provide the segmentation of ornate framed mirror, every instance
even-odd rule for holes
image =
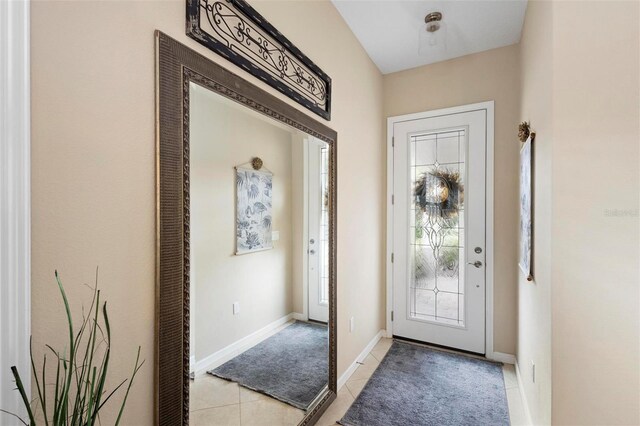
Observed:
[[[190,398],[203,382],[216,380],[220,387],[236,386],[247,392],[256,392],[286,406],[300,425],[314,424],[337,395],[336,360],[336,152],[337,132],[164,34],[156,30],[157,234],[156,350],[155,355],[156,423],[162,425],[188,425],[190,417],[206,415],[207,407],[200,396]],[[305,370],[296,371],[293,365],[306,364]],[[269,379],[270,370],[278,380]]]

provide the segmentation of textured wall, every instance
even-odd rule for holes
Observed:
[[[552,420],[553,424],[608,425],[640,425],[640,223],[638,215],[640,204],[639,160],[640,145],[640,4],[636,1],[596,2],[554,2],[553,19],[553,86],[552,233],[552,349],[553,386]]]

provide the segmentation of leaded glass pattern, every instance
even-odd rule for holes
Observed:
[[[320,292],[319,303],[324,304],[328,304],[329,269],[329,252],[329,243],[328,238],[329,234],[328,205],[329,196],[328,191],[328,148],[324,146],[320,150],[321,168],[321,190],[320,192],[322,197],[321,202],[321,216],[320,225],[321,229],[320,238],[320,268],[321,272],[320,281]]]
[[[410,256],[409,310],[411,318],[459,326],[464,326],[464,298],[465,294],[464,281],[464,265],[466,265],[464,247],[464,199],[462,190],[456,208],[435,202],[426,204],[423,199],[438,200],[445,199],[450,192],[444,179],[439,178],[444,174],[454,175],[459,174],[460,187],[464,188],[465,154],[466,135],[464,129],[427,133],[411,136],[409,145],[410,155],[411,194],[409,250]],[[426,182],[422,200],[416,196],[414,189],[419,179]]]

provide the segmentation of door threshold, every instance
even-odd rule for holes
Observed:
[[[427,342],[396,335],[392,335],[393,339],[394,339],[408,343],[424,346],[438,350],[447,352],[458,353],[463,355],[467,355],[472,356],[478,358],[487,359],[485,354],[459,349]]]
[[[328,325],[328,322],[325,322],[309,318],[307,322],[314,323],[321,325]]]

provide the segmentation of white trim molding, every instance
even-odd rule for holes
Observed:
[[[524,388],[524,383],[519,367],[519,365],[516,360],[515,366],[516,374],[519,390],[520,395],[525,416],[526,425],[533,425],[531,413],[526,396]]]
[[[337,382],[337,387],[338,391],[343,387],[359,366],[364,360],[367,356],[380,340],[381,338],[385,336],[386,332],[385,330],[380,330],[374,337],[365,347],[343,374],[339,378]]]
[[[26,417],[10,368],[15,365],[20,372],[26,391],[29,396],[31,379],[29,356],[30,323],[31,308],[30,295],[30,141],[30,4],[28,0],[0,1],[0,66],[2,71],[0,77],[0,270],[0,408]],[[19,425],[18,419],[0,413],[0,425]]]
[[[505,364],[509,364],[514,365],[516,364],[516,359],[515,355],[499,352],[492,352],[491,356],[490,357],[487,353],[486,358],[488,359]]]
[[[307,315],[303,313],[293,312],[292,314],[292,318],[297,321],[301,321],[305,322],[308,321],[308,317]]]
[[[393,309],[393,264],[391,260],[393,249],[393,206],[392,202],[394,166],[393,157],[393,148],[394,124],[409,121],[480,110],[486,110],[486,183],[485,206],[486,220],[485,266],[486,282],[485,305],[485,356],[490,359],[500,360],[502,362],[513,363],[508,355],[493,352],[493,338],[494,332],[493,313],[494,305],[493,301],[494,293],[494,125],[494,101],[487,101],[478,103],[391,117],[387,118],[387,227],[386,250],[386,337],[393,337],[393,323],[391,319],[391,313]]]

